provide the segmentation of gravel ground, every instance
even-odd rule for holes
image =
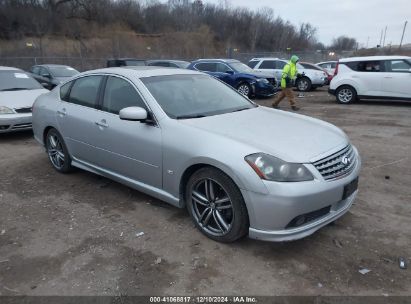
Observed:
[[[358,148],[363,159],[359,196],[351,210],[335,223],[302,240],[285,243],[268,243],[247,239],[231,244],[220,244],[208,239],[195,229],[185,210],[180,210],[139,192],[96,175],[79,170],[69,175],[62,175],[53,170],[42,148],[34,140],[30,132],[0,136],[0,295],[254,295],[411,295],[411,271],[398,268],[399,256],[411,261],[411,165],[411,103],[363,102],[345,106],[336,104],[334,98],[323,89],[305,94],[305,98],[298,99],[302,107],[301,114],[321,118],[342,128]],[[263,105],[271,105],[272,99],[256,100]],[[285,100],[280,107],[284,110],[290,110]],[[366,275],[358,272],[363,268],[371,270]]]

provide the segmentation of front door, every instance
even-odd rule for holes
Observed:
[[[145,103],[133,84],[126,79],[114,76],[109,76],[104,89],[101,108],[94,117],[91,144],[96,147],[97,153],[101,155],[97,160],[97,165],[116,174],[159,188],[162,188],[162,135],[161,130],[158,126],[134,121],[121,120],[119,117],[120,110],[127,107],[141,107],[149,110]]]
[[[385,61],[385,71],[381,74],[383,74],[383,80],[382,88],[384,96],[392,97],[411,98],[411,64],[405,60],[399,59],[394,60],[389,60]]]

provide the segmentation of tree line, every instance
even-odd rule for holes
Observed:
[[[316,37],[317,29],[309,23],[303,23],[297,26],[279,16],[270,8],[264,8],[254,11],[243,8],[235,8],[223,3],[217,4],[204,3],[200,0],[171,0],[164,2],[153,0],[140,1],[136,0],[0,0],[0,39],[7,40],[18,39],[29,36],[34,37],[41,37],[49,35],[56,35],[73,39],[87,39],[99,36],[115,35],[118,31],[128,31],[140,34],[153,35],[160,34],[165,36],[169,33],[207,33],[207,37],[211,35],[211,43],[226,48],[235,48],[245,52],[291,50],[323,50],[327,48]],[[354,38],[344,37],[338,37],[330,47],[336,50],[353,50],[357,44]]]

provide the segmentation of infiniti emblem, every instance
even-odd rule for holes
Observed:
[[[351,163],[351,159],[347,156],[344,156],[341,161],[342,164],[347,165]]]

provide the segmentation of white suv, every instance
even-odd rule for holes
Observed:
[[[324,71],[313,70],[309,69],[305,69],[301,64],[297,63],[297,69],[300,74],[303,74],[303,76],[296,79],[295,85],[299,91],[309,91],[312,89],[323,86],[327,81],[328,77]],[[254,58],[249,61],[248,66],[256,70],[265,72],[275,76],[277,83],[281,83],[282,71],[284,67],[288,62],[287,60],[276,58]]]
[[[411,100],[411,57],[399,56],[371,56],[369,57],[357,57],[341,59],[336,68],[335,74],[330,84],[329,93],[336,96],[337,102],[347,104],[358,99],[380,99]]]

